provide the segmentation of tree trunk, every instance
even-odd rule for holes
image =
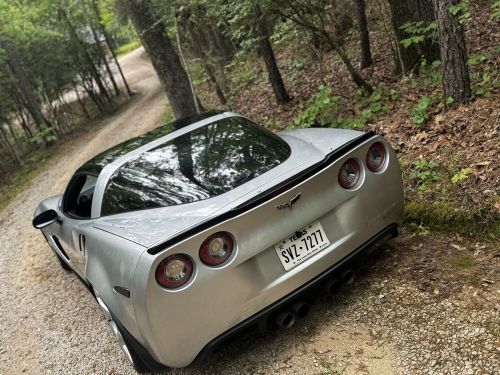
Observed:
[[[270,40],[268,26],[259,6],[255,4],[254,11],[256,19],[256,30],[259,41],[259,52],[265,62],[268,73],[269,80],[272,86],[276,100],[278,104],[283,104],[290,101],[291,99],[286,90],[278,67],[276,61]]]
[[[0,39],[0,46],[6,51],[7,63],[11,71],[18,83],[19,88],[24,99],[24,104],[35,122],[36,125],[39,130],[43,130],[44,126],[51,130],[50,131],[53,135],[52,125],[50,121],[45,117],[42,111],[41,105],[32,85],[19,59],[16,49],[8,39]],[[44,139],[44,143],[48,146],[52,142],[49,142]]]
[[[191,91],[188,77],[171,42],[166,33],[166,26],[159,16],[156,15],[151,0],[126,0],[127,8],[133,24],[139,36],[144,47],[151,59],[152,64],[164,88],[175,117],[177,119],[197,114],[196,105]]]
[[[73,39],[78,45],[83,54],[88,67],[99,89],[100,96],[104,96],[106,103],[104,110],[108,113],[110,108],[108,107],[112,105],[112,101],[109,96],[104,84],[99,73],[98,69],[95,65],[87,49],[85,44],[81,41],[68,16],[65,10],[60,9],[59,12],[62,17],[66,23]]]
[[[12,146],[3,127],[3,125],[0,125],[0,135],[1,135],[7,150],[10,154],[11,155],[13,160],[19,165],[23,164],[22,163],[21,159],[18,153],[18,150],[16,150],[16,147]]]
[[[120,91],[116,82],[112,71],[107,61],[105,52],[100,44],[99,38],[97,33],[94,27],[90,26],[91,30],[96,46],[99,55],[102,62],[105,66],[105,68],[112,83],[115,93],[116,97],[120,95]]]
[[[191,43],[190,43],[194,53],[199,60],[203,67],[207,75],[215,90],[221,104],[224,105],[227,103],[224,93],[218,81],[215,73],[213,68],[210,63],[209,58],[205,53],[201,44],[197,33],[196,32],[194,23],[190,22],[183,26],[184,30],[188,32],[190,39]]]
[[[122,80],[126,88],[128,94],[130,98],[134,95],[133,94],[124,75],[111,42],[109,35],[103,23],[102,22],[100,12],[96,2],[96,0],[92,0],[92,5],[98,21],[101,31],[104,36],[106,44],[111,53],[116,65],[118,69]]]
[[[367,22],[365,6],[365,0],[354,0],[356,12],[356,16],[359,30],[360,43],[361,47],[361,62],[360,66],[362,70],[363,69],[372,65],[372,60],[370,44],[369,33]]]
[[[456,16],[451,13],[450,9],[452,5],[457,5],[460,0],[434,0],[437,16],[438,14],[438,29],[439,33],[441,57],[443,68],[443,87],[445,98],[451,97],[457,103],[463,103],[467,101],[471,98],[470,78],[468,70],[466,45],[463,27]]]
[[[75,81],[73,79],[72,81],[72,85],[74,90],[76,94],[77,99],[81,107],[86,118],[90,120],[91,118],[90,114],[87,109],[84,102],[81,97],[79,91],[78,87]]]
[[[28,125],[26,119],[25,121],[24,115],[22,111],[22,109],[19,109],[17,113],[16,111],[16,117],[23,130],[24,131],[26,140],[30,141],[30,140],[33,136],[32,132]]]
[[[388,0],[391,11],[391,20],[396,38],[398,42],[398,48],[399,56],[397,69],[405,74],[412,70],[418,70],[420,58],[424,57],[429,63],[439,58],[439,51],[436,41],[427,39],[417,44],[413,44],[406,48],[400,42],[412,36],[400,28],[408,22],[412,23],[422,21],[427,25],[436,20],[432,0]]]
[[[336,50],[339,56],[346,67],[352,79],[358,87],[362,88],[366,93],[371,94],[373,91],[373,87],[364,80],[364,79],[353,66],[347,54],[342,47],[338,46]]]

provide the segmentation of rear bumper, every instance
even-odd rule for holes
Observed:
[[[210,341],[199,353],[194,360],[188,367],[201,367],[213,353],[227,344],[244,335],[255,331],[262,332],[266,331],[269,326],[270,317],[278,311],[291,304],[296,300],[300,300],[313,289],[321,285],[327,280],[340,276],[346,269],[353,268],[362,263],[378,249],[381,244],[398,235],[398,224],[391,224],[371,238],[338,262],[311,280],[287,295],[258,312]],[[156,361],[141,344],[130,335],[123,326],[119,325],[124,333],[127,344],[132,346],[146,364],[152,369],[159,370],[165,367]]]
[[[398,235],[398,228],[396,224],[392,224],[387,227],[340,261],[310,281],[281,299],[263,309],[251,317],[240,323],[209,342],[197,356],[189,367],[201,367],[210,356],[214,352],[235,339],[253,331],[265,332],[268,328],[270,318],[274,313],[297,300],[301,300],[303,296],[313,289],[324,283],[328,279],[340,276],[345,269],[351,268],[362,262],[376,251],[382,243]]]

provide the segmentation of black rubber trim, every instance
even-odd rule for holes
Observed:
[[[133,337],[114,315],[110,312],[112,316],[114,321],[118,327],[121,334],[125,342],[129,348],[133,350],[143,363],[147,366],[150,371],[161,371],[167,369],[167,367],[155,360],[143,346]]]
[[[333,276],[348,264],[352,263],[359,259],[372,254],[371,250],[382,242],[398,235],[398,228],[397,224],[391,224],[340,261],[307,283],[303,285],[291,293],[225,332],[208,343],[197,356],[193,362],[187,367],[193,367],[197,368],[202,366],[214,351],[224,346],[224,344],[233,341],[231,339],[243,336],[244,334],[255,330],[267,325],[268,317],[285,305],[289,305],[293,301],[310,290]]]
[[[326,156],[323,160],[309,167],[300,173],[267,190],[248,201],[219,216],[206,221],[197,226],[189,229],[166,241],[147,250],[149,254],[154,255],[183,240],[194,235],[203,230],[209,228],[243,213],[262,204],[276,196],[304,181],[336,161],[350,151],[374,136],[375,132],[369,132],[363,134],[356,138],[346,143]]]

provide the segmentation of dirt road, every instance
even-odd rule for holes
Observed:
[[[490,268],[478,270],[487,283],[469,284],[452,273],[436,272],[446,268],[449,263],[450,238],[436,235],[417,240],[407,233],[387,248],[385,255],[351,288],[344,290],[335,298],[320,295],[309,316],[287,331],[272,332],[263,337],[239,342],[216,356],[202,370],[175,370],[180,374],[397,374],[401,373],[450,374],[466,373],[495,374],[499,368],[499,306],[495,286],[498,261],[492,258],[489,246],[458,239],[458,246],[465,255],[474,254],[478,262],[491,262]],[[125,57],[122,62],[128,78],[138,95],[121,111],[97,124],[84,136],[70,142],[67,154],[58,159],[0,215],[0,374],[133,374],[93,298],[75,276],[62,270],[40,234],[31,227],[32,214],[40,199],[62,192],[72,172],[85,161],[102,150],[156,126],[160,121],[166,106],[166,100],[152,68],[138,50]]]

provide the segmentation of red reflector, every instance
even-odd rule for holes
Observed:
[[[349,159],[343,164],[339,171],[338,178],[339,183],[343,188],[348,189],[355,187],[359,180],[360,176],[360,168],[358,162],[354,159]]]
[[[383,167],[385,162],[386,156],[386,150],[383,144],[377,142],[372,145],[368,151],[366,158],[366,163],[369,170],[373,172],[379,172]]]
[[[181,254],[176,254],[169,256],[160,262],[156,269],[155,274],[157,282],[164,287],[171,289],[177,288],[187,283],[191,277],[193,272],[193,264],[191,260],[188,256]]]
[[[234,248],[234,244],[233,237],[227,232],[217,232],[206,239],[202,244],[199,251],[199,255],[202,261],[206,264],[210,266],[218,266],[222,264],[229,259],[232,253]]]

